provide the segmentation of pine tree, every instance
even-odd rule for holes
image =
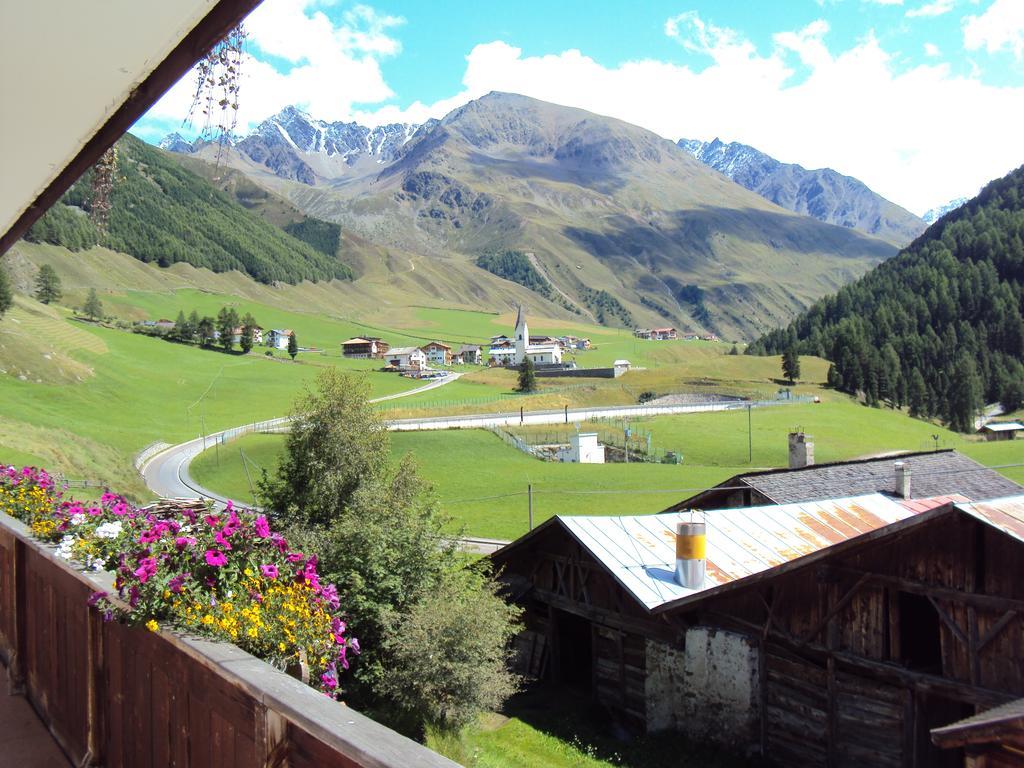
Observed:
[[[212,317],[205,316],[196,324],[200,345],[204,347],[209,347],[212,343],[216,326]]]
[[[519,367],[518,388],[519,392],[527,393],[536,391],[537,387],[535,370],[533,362],[527,357],[525,357]]]
[[[200,318],[196,310],[193,310],[188,317],[188,325],[191,331],[190,340],[194,339],[199,333]]]
[[[739,353],[737,345],[734,343],[728,353],[731,356],[737,356]]]
[[[786,349],[782,356],[782,369],[784,377],[793,385],[800,376],[800,361],[796,345],[794,344]]]
[[[976,364],[970,353],[965,350],[958,353],[954,363],[947,400],[947,420],[952,430],[962,432],[974,431],[974,421],[982,403],[982,387]]]
[[[287,351],[293,361],[294,361],[298,353],[298,347],[296,335],[293,331],[289,335]]]
[[[9,280],[0,262],[0,317],[13,305],[13,295],[11,290]]]
[[[243,353],[248,354],[251,350],[253,346],[254,331],[256,324],[254,317],[250,313],[246,313],[242,321],[242,332],[240,341],[240,345]]]
[[[179,310],[175,323],[173,334],[175,338],[181,341],[186,341],[190,340],[192,334],[188,326],[188,322],[183,311],[184,310]]]
[[[44,304],[59,300],[62,296],[60,279],[53,267],[49,264],[45,264],[40,267],[36,282],[37,289],[36,294],[37,299]]]
[[[231,351],[233,347],[233,336],[234,330],[238,325],[239,319],[236,311],[232,308],[222,307],[217,318],[217,330],[220,335],[219,341],[222,348],[226,351]]]
[[[95,288],[91,288],[88,295],[85,303],[83,309],[84,314],[89,318],[93,320],[101,319],[103,316],[103,311],[102,304],[98,296]]]

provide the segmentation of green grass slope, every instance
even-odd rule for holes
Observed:
[[[352,276],[351,270],[337,259],[270,224],[162,152],[127,134],[118,143],[118,164],[111,199],[108,233],[95,237],[111,248],[165,267],[181,261],[218,272],[239,270],[264,283],[345,279]],[[55,209],[43,216],[28,233],[27,240],[49,242],[77,249],[82,248],[83,228],[89,226],[83,210],[89,207],[92,170],[76,182]]]

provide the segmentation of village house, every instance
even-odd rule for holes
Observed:
[[[700,340],[711,342],[716,342],[720,341],[719,337],[716,334],[708,333],[700,336]]]
[[[969,500],[987,499],[1024,493],[1021,485],[953,450],[901,454],[883,458],[813,465],[813,444],[804,433],[791,433],[789,437],[790,469],[767,470],[736,475],[711,488],[670,507],[667,511],[686,509],[715,509],[791,503],[831,497],[879,492],[901,499],[942,497],[957,494]]]
[[[785,766],[964,766],[964,749],[933,744],[931,731],[1024,696],[1024,501],[1024,496],[972,503],[950,499],[899,500],[876,492],[850,497],[697,513],[686,511],[623,517],[555,517],[491,556],[510,594],[524,609],[524,630],[515,641],[521,672],[584,690],[609,715],[612,732],[637,734],[671,729]]]
[[[982,427],[979,432],[984,435],[988,441],[1014,440],[1018,432],[1024,429],[1024,425],[1019,422],[990,422]]]
[[[360,359],[383,358],[390,348],[388,343],[377,337],[355,337],[341,343],[342,356],[347,358]]]
[[[638,339],[650,340],[652,334],[652,330],[648,328],[635,328],[633,334]]]
[[[691,333],[687,332],[682,336],[683,340],[688,341],[695,341],[700,339],[699,335],[695,333]]]
[[[501,366],[503,367],[515,365],[516,351],[515,345],[510,342],[499,342],[490,346],[488,352],[488,363],[493,366]]]
[[[427,358],[425,352],[421,349],[417,347],[397,347],[389,350],[386,354],[384,359],[392,366],[401,370],[421,371],[427,366]]]
[[[467,364],[478,365],[482,363],[482,351],[480,346],[476,345],[461,345],[453,360],[457,364]]]
[[[650,338],[654,340],[673,340],[677,339],[677,330],[674,328],[668,327],[670,328],[660,328],[652,329]]]
[[[421,348],[426,355],[428,363],[436,365],[449,366],[452,364],[452,349],[450,346],[438,341],[433,341]]]
[[[279,350],[286,350],[288,346],[288,340],[292,333],[292,329],[272,329],[266,336],[266,345]]]
[[[574,348],[580,350],[588,350],[591,348],[592,344],[591,340],[588,338],[581,338],[576,340]]]

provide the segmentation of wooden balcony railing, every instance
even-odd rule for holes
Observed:
[[[454,763],[316,691],[232,645],[108,622],[86,603],[91,592],[112,589],[113,576],[108,573],[85,573],[54,555],[53,549],[31,538],[25,525],[0,513],[0,653],[9,668],[13,684],[21,687],[53,735],[75,765],[136,768],[141,766],[298,768],[318,766],[393,768],[453,768]]]

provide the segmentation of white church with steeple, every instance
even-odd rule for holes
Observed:
[[[513,364],[517,366],[521,365],[524,359],[528,358],[536,365],[551,365],[562,364],[562,347],[556,343],[531,343],[524,308],[520,303],[517,313],[514,332],[515,354]]]

